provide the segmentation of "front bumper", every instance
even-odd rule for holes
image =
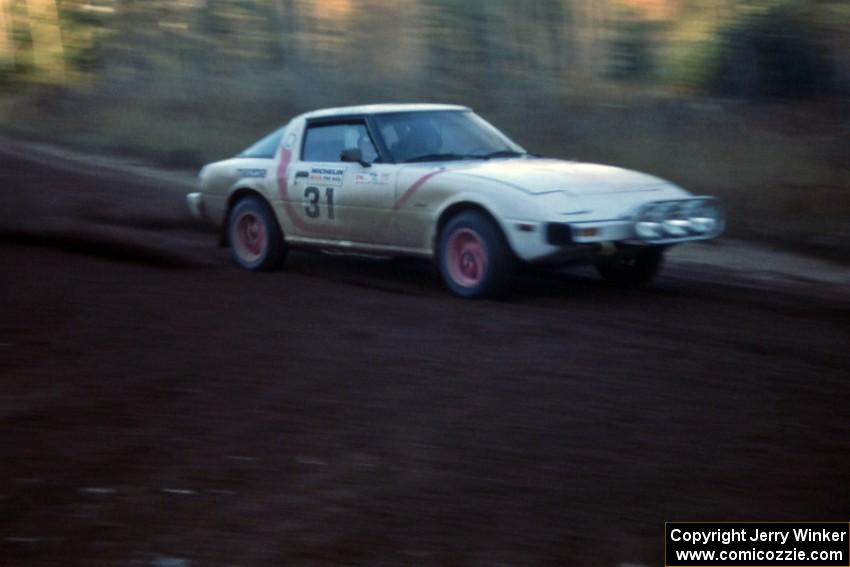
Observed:
[[[203,194],[199,192],[194,192],[187,194],[186,198],[189,211],[194,218],[202,220],[206,218],[204,203],[203,198]]]
[[[576,244],[590,244],[608,242],[618,242],[637,245],[665,245],[716,238],[725,229],[725,214],[719,202],[710,196],[693,198],[651,202],[644,205],[627,218],[622,219],[568,223],[547,223],[545,227],[545,237],[548,244],[555,246],[566,246]],[[711,217],[707,216],[710,209]]]

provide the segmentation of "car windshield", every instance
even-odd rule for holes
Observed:
[[[524,149],[510,140],[494,127],[472,111],[458,111],[411,112],[380,114],[373,117],[393,161],[399,163],[472,159],[489,159],[497,157],[513,157],[527,154]]]

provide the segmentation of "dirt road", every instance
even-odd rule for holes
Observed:
[[[648,290],[625,292],[609,288],[589,274],[528,275],[512,302],[467,302],[449,297],[426,264],[294,254],[283,272],[259,275],[239,271],[183,210],[182,194],[159,181],[5,156],[0,165],[0,565],[458,565],[660,565],[664,520],[847,520],[850,503],[850,294],[841,286],[802,280],[749,278],[746,272],[672,260],[663,278]]]

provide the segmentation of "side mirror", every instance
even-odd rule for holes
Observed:
[[[341,162],[354,162],[359,163],[363,167],[370,167],[371,164],[363,160],[361,152],[359,148],[349,148],[343,150],[340,155]]]

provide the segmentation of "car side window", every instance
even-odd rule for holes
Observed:
[[[302,157],[302,161],[325,162],[340,162],[342,151],[351,149],[359,148],[364,161],[374,162],[378,155],[370,138],[366,127],[364,123],[350,122],[352,123],[328,124],[321,124],[308,127],[306,131]]]

